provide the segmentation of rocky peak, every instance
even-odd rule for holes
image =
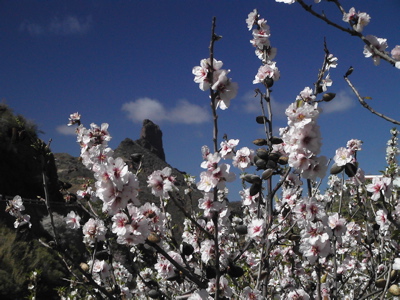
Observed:
[[[147,118],[143,122],[143,126],[141,130],[140,138],[136,142],[140,145],[156,155],[165,162],[165,155],[163,147],[162,134],[160,127]]]

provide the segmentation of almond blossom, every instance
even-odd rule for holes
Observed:
[[[368,35],[364,38],[371,44],[371,46],[367,45],[364,46],[364,50],[363,53],[365,57],[372,57],[373,61],[376,66],[380,64],[380,56],[376,55],[372,47],[377,51],[384,52],[388,46],[386,41],[388,39],[378,38],[372,35]]]
[[[356,13],[355,9],[353,6],[349,11],[349,13],[344,13],[343,17],[343,21],[348,23],[352,26],[354,30],[358,32],[362,32],[362,31],[365,26],[369,24],[371,18],[368,14],[364,12],[360,12]]]

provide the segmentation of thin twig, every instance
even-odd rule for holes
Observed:
[[[360,103],[363,107],[367,109],[372,113],[382,118],[387,121],[397,125],[400,125],[400,122],[383,114],[376,111],[372,108],[365,102],[363,97],[361,97],[361,96],[357,90],[351,82],[347,76],[344,77],[345,80],[353,91]]]

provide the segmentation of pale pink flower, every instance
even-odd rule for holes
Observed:
[[[200,66],[195,66],[192,70],[193,75],[195,75],[194,81],[199,84],[200,89],[204,91],[205,91],[211,87],[212,83],[210,81],[208,73],[211,71],[211,65],[209,57],[208,59],[202,59],[200,62]],[[213,61],[213,69],[214,71],[219,70],[222,66],[223,65],[222,61],[217,61],[215,58]]]
[[[200,177],[200,182],[197,183],[197,188],[202,191],[207,192],[208,192],[218,184],[219,180],[212,175],[214,174],[210,171],[204,171],[206,172],[201,172]]]
[[[312,244],[305,243],[300,245],[300,251],[302,251],[303,255],[307,258],[310,263],[313,264],[321,257],[325,257],[329,255],[331,251],[330,243],[329,240],[327,240],[323,242],[320,240],[316,240],[316,242]]]
[[[126,232],[126,224],[127,224],[129,220],[127,215],[124,213],[118,213],[114,215],[111,220],[113,221],[112,228],[112,232],[118,235],[124,235]]]
[[[382,231],[386,231],[389,227],[390,224],[387,217],[387,213],[386,212],[382,210],[378,210],[376,213],[376,219],[375,217],[376,222],[380,227],[379,229]]]
[[[367,13],[363,12],[358,12],[357,14],[354,7],[352,7],[349,11],[349,13],[345,13],[343,16],[343,21],[350,23],[354,30],[358,32],[362,32],[363,28],[367,25],[368,25],[370,21],[370,17]]]
[[[371,184],[366,185],[367,191],[372,193],[371,199],[375,201],[379,200],[381,193],[382,192],[384,196],[388,197],[390,195],[391,191],[391,184],[392,186],[391,178],[387,177],[374,177]]]
[[[292,103],[286,110],[285,113],[288,118],[288,126],[301,127],[317,119],[319,115],[320,111],[318,108],[317,104],[310,104],[306,102],[300,103],[296,102]]]
[[[310,298],[310,296],[302,289],[296,289],[288,294],[287,297],[288,300],[309,300]]]
[[[219,288],[221,296],[222,297],[226,298],[231,299],[233,292],[228,283],[228,280],[226,279],[224,275],[223,274],[220,278],[219,283]],[[215,294],[215,292],[217,288],[216,284],[216,280],[217,279],[213,278],[209,280],[207,291],[211,294]]]
[[[368,35],[365,37],[367,41],[369,41],[374,48],[379,51],[382,52],[386,53],[386,51],[385,51],[388,46],[386,41],[388,39],[378,38],[372,35]],[[379,65],[380,61],[380,56],[374,54],[374,50],[369,46],[365,44],[363,53],[365,57],[372,57],[375,65]]]
[[[336,68],[338,63],[337,64],[338,58],[334,56],[332,55],[334,54],[329,54],[327,58],[328,64],[327,62],[326,70],[329,70],[331,68]]]
[[[400,45],[396,45],[395,48],[394,47],[391,51],[391,54],[392,58],[396,60],[400,60]]]
[[[343,166],[347,164],[348,163],[352,162],[354,158],[352,154],[354,153],[349,149],[342,147],[338,149],[337,148],[334,158],[333,158],[335,163],[339,166]]]
[[[232,82],[226,75],[231,71],[222,70],[218,75],[218,77],[214,84],[212,85],[212,89],[218,92],[217,99],[216,108],[220,108],[223,110],[227,109],[230,105],[230,100],[236,97],[238,90],[238,85],[236,82]]]
[[[175,177],[171,175],[172,173],[172,169],[166,166],[163,170],[159,170],[155,171],[149,176],[147,181],[148,185],[148,187],[152,187],[152,192],[155,196],[164,198],[165,199],[169,199],[169,192],[174,191],[178,188],[174,185],[175,179]]]
[[[320,83],[320,87],[321,87],[323,92],[326,92],[327,91],[327,87],[330,87],[333,83],[333,82],[330,78],[330,74],[329,74],[324,78],[326,79],[322,79]]]
[[[76,229],[80,228],[81,225],[80,224],[81,217],[73,211],[69,212],[65,218],[66,223],[68,227],[72,229]]]
[[[80,121],[81,115],[78,112],[70,114],[69,121],[70,122],[66,125],[70,126],[76,124],[80,125]]]
[[[361,146],[363,142],[360,140],[356,139],[352,139],[347,142],[346,147],[352,151],[353,152],[357,151],[361,151],[362,150]]]
[[[268,63],[263,65],[259,68],[254,80],[253,79],[253,84],[262,83],[263,83],[266,78],[271,78],[275,81],[277,81],[280,77],[280,73],[277,67],[276,66],[276,62],[270,62]]]
[[[240,295],[240,299],[245,300],[262,300],[266,298],[260,294],[262,293],[258,290],[253,290],[248,286],[244,288]]]
[[[219,211],[222,207],[221,203],[217,201],[214,201],[214,194],[209,192],[208,193],[204,193],[204,196],[198,200],[199,202],[198,206],[199,208],[204,210],[204,216],[209,217],[211,212],[214,211]]]
[[[346,220],[342,218],[339,218],[339,214],[337,213],[335,213],[328,217],[328,226],[332,229],[335,234],[335,236],[340,236],[345,234],[347,229],[346,225],[345,227]]]
[[[263,237],[265,228],[265,223],[264,219],[260,219],[254,218],[248,226],[248,232],[247,234],[249,238],[254,239],[260,240]]]
[[[208,300],[209,298],[209,294],[205,289],[201,289],[203,290],[200,290],[193,292],[187,300]]]
[[[249,30],[251,30],[253,26],[256,22],[259,16],[258,11],[257,13],[257,9],[254,9],[253,11],[248,14],[248,18],[246,20],[247,26]]]
[[[220,143],[221,150],[219,152],[222,158],[227,159],[229,159],[233,157],[234,148],[238,145],[239,141],[238,139],[230,139],[229,141],[225,141],[225,140]]]
[[[317,97],[313,94],[313,90],[309,87],[305,87],[296,98],[296,100],[302,100],[306,102],[311,102],[315,100],[316,98]]]
[[[393,270],[400,270],[400,258],[395,258],[393,264]]]
[[[236,152],[236,154],[233,159],[233,166],[234,166],[242,170],[242,171],[247,168],[250,167],[253,161],[254,157],[254,151],[246,147],[244,147],[242,148]]]
[[[102,241],[105,239],[105,235],[107,230],[102,220],[90,218],[83,226],[84,242],[85,243],[91,246],[95,243],[95,240]]]

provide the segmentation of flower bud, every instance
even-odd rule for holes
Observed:
[[[241,179],[249,183],[261,183],[261,180],[259,176],[258,175],[250,174],[246,174],[241,176]]]
[[[250,196],[254,196],[261,191],[262,186],[261,183],[253,183],[250,188],[250,192],[249,190]]]
[[[343,166],[339,166],[335,163],[334,163],[331,168],[330,170],[330,174],[334,175],[338,174],[344,170],[342,169],[346,168]]]
[[[246,225],[237,225],[235,228],[236,232],[239,234],[243,235],[247,234],[248,230]]]
[[[155,232],[151,232],[147,238],[148,241],[154,243],[159,243],[161,240],[160,236],[156,233]]]
[[[181,250],[183,254],[187,256],[191,255],[194,251],[194,247],[191,245],[187,243],[183,242],[181,246]]]
[[[335,98],[336,94],[334,93],[325,93],[324,95],[323,93],[322,99],[323,101],[328,102]]]
[[[279,158],[281,155],[282,154],[275,152],[273,152],[269,154],[269,160],[271,160],[275,162],[278,162]]]
[[[266,169],[267,161],[266,161],[263,159],[260,158],[256,160],[255,163],[255,164],[257,168],[257,170]]]
[[[386,285],[386,279],[382,278],[375,281],[375,286],[379,288],[384,288]]]
[[[264,80],[264,82],[265,86],[269,88],[273,86],[274,82],[273,78],[269,77],[266,77]]]
[[[227,272],[231,277],[236,278],[240,277],[244,275],[244,271],[241,267],[233,265],[232,265],[228,267],[228,271]]]
[[[277,145],[275,144],[279,144],[283,143],[283,140],[279,137],[271,137],[270,141],[272,142],[270,143]]]
[[[85,272],[88,272],[89,268],[88,264],[87,264],[83,262],[81,263],[80,264],[81,269]]]
[[[390,286],[388,290],[392,295],[399,296],[400,294],[400,287],[398,285],[394,284]]]
[[[282,157],[279,157],[278,164],[283,165],[289,164],[288,163],[288,157],[284,156],[280,156]]]
[[[256,154],[258,157],[267,161],[269,158],[269,152],[264,148],[260,148],[256,150]]]
[[[269,168],[267,169],[262,173],[261,178],[264,180],[268,180],[273,175],[274,169]]]
[[[257,116],[256,118],[256,122],[259,124],[269,123],[269,120],[264,116]]]
[[[160,294],[158,290],[153,289],[148,292],[148,296],[153,299],[155,299],[159,298]]]
[[[348,174],[348,177],[353,177],[355,176],[357,172],[357,168],[354,164],[350,163],[346,163],[345,168],[345,172],[347,176]]]
[[[261,146],[268,145],[268,141],[265,139],[257,139],[253,141],[253,145],[254,144],[258,146]]]

